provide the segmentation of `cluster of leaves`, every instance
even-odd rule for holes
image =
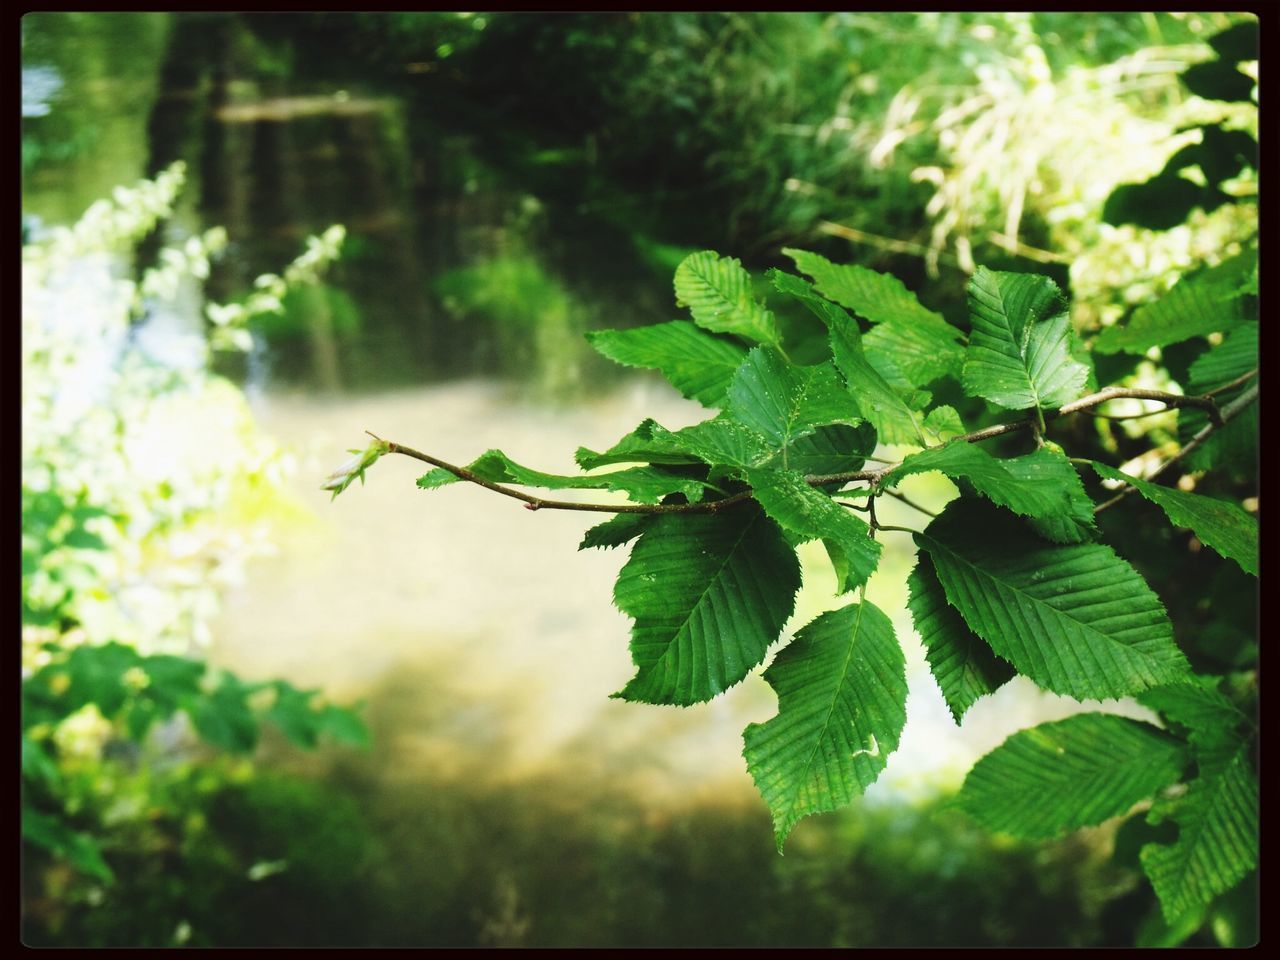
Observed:
[[[206,643],[220,588],[267,535],[261,513],[287,505],[279,484],[282,467],[278,452],[255,428],[241,392],[206,369],[211,349],[247,347],[249,319],[277,307],[286,290],[315,281],[342,241],[342,227],[330,228],[279,276],[267,276],[242,305],[210,305],[210,345],[195,337],[188,365],[178,370],[149,354],[142,342],[148,311],[209,274],[210,259],[226,245],[226,234],[218,228],[159,250],[156,265],[132,280],[119,268],[138,243],[169,216],[184,179],[184,167],[177,163],[155,177],[94,203],[73,226],[52,228],[23,246],[22,385],[23,834],[30,852],[40,849],[100,882],[113,878],[103,850],[118,844],[121,821],[142,820],[146,809],[127,814],[111,786],[118,757],[179,750],[182,728],[166,722],[178,712],[186,715],[204,742],[227,751],[246,752],[256,744],[260,712],[296,743],[313,746],[322,732],[350,740],[364,737],[359,721],[348,711],[313,704],[314,694],[281,682],[249,684],[210,671],[190,653]],[[168,747],[154,743],[158,725],[171,732]]]
[[[81,829],[66,809],[65,772],[60,764],[57,730],[71,717],[86,715],[110,725],[122,742],[142,743],[155,727],[168,723],[177,713],[184,713],[202,740],[216,749],[242,754],[250,753],[257,744],[263,719],[278,728],[291,743],[308,748],[315,747],[322,735],[361,746],[367,742],[366,730],[353,710],[316,702],[318,691],[303,691],[282,680],[247,683],[228,672],[211,670],[201,659],[164,654],[144,655],[131,646],[113,642],[98,646],[79,646],[68,650],[50,643],[44,647],[50,660],[23,683],[22,694],[23,839],[67,859],[75,867],[107,883],[115,877],[102,852],[102,841],[93,835],[90,817]]]
[[[778,694],[778,715],[744,730],[746,763],[773,816],[778,848],[800,818],[843,806],[875,780],[898,745],[906,716],[905,661],[889,617],[864,598],[881,553],[874,502],[910,474],[937,470],[956,482],[962,495],[914,536],[920,555],[910,578],[910,610],[935,678],[957,722],[974,703],[1019,673],[1045,689],[1082,700],[1135,696],[1162,717],[1163,726],[1091,713],[1019,733],[978,763],[956,801],[988,827],[1027,837],[1046,837],[1115,817],[1154,797],[1149,821],[1177,823],[1176,840],[1145,844],[1140,858],[1171,924],[1236,885],[1257,860],[1257,806],[1247,674],[1228,683],[1192,672],[1161,601],[1134,567],[1101,539],[1083,477],[1126,482],[1207,547],[1257,576],[1257,521],[1237,504],[1141,480],[1094,460],[1073,459],[1044,437],[1048,420],[1098,407],[1115,393],[1096,391],[1091,349],[1072,329],[1058,288],[1045,276],[978,270],[968,285],[969,334],[925,308],[896,277],[788,249],[802,276],[774,269],[768,279],[775,292],[808,308],[826,329],[822,360],[794,363],[776,313],[753,295],[751,279],[738,262],[705,250],[687,258],[675,272],[675,295],[692,317],[650,327],[589,334],[596,350],[625,365],[657,369],[684,395],[718,412],[711,419],[673,432],[648,419],[606,451],[578,450],[579,476],[545,475],[493,449],[464,468],[439,465],[417,481],[428,489],[460,481],[625,492],[633,502],[585,534],[582,548],[634,545],[615,585],[614,600],[635,621],[630,645],[636,674],[615,697],[643,703],[689,705],[710,700],[758,668],[792,614],[801,574],[794,547],[819,539],[831,557],[841,592],[860,596],[799,629],[762,675]],[[1148,349],[1210,332],[1229,336],[1198,360],[1192,387],[1234,385],[1235,401],[1206,426],[1206,409],[1185,407],[1187,439],[1211,468],[1252,403],[1238,379],[1257,365],[1251,252],[1185,281],[1147,313],[1097,339],[1096,350]],[[1004,411],[1027,411],[1024,419],[968,435],[956,409],[932,399],[948,382]],[[998,458],[976,442],[1015,430],[1035,441],[1028,453]],[[874,470],[864,467],[877,442],[915,451]],[[531,498],[531,507],[567,504]]]

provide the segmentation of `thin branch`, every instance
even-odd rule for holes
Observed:
[[[1239,377],[1203,394],[1206,397],[1212,397],[1242,385],[1257,377],[1259,372],[1258,368],[1254,368]]]
[[[939,514],[920,505],[914,502],[901,493],[891,490],[886,490],[883,492],[900,501],[919,512],[927,515],[931,517],[937,517]]]
[[[1146,478],[1148,482],[1153,481],[1200,446],[1213,434],[1257,399],[1258,388],[1256,384],[1222,409],[1218,421],[1210,423],[1195,434],[1191,440]],[[1094,508],[1096,514],[1117,504],[1136,490],[1134,486],[1128,485],[1115,496]]]
[[[388,442],[388,453],[398,453],[440,468],[463,480],[479,485],[502,495],[523,501],[529,510],[553,509],[594,512],[625,513],[702,513],[712,512],[751,499],[751,491],[745,491],[717,500],[679,504],[613,504],[585,503],[541,498],[483,478],[468,469],[394,442]]]
[[[752,500],[752,491],[746,490],[719,499],[679,504],[620,504],[588,503],[542,498],[483,478],[468,469],[394,442],[386,441],[389,453],[398,453],[440,468],[459,478],[520,501],[530,510],[551,509],[590,512],[655,514],[711,513]],[[1036,417],[995,425],[954,438],[947,443],[977,442],[1005,434],[1039,426],[1037,419],[1049,420],[1090,409],[1113,399],[1132,398],[1155,400],[1171,406],[1190,406],[1206,409],[1212,422],[1157,474],[1203,442],[1203,437],[1226,422],[1228,409],[1234,415],[1257,395],[1256,386],[1221,411],[1208,395],[1192,397],[1152,390],[1110,387],[1072,402],[1055,411],[1036,411]],[[806,475],[805,482],[812,486],[840,483],[865,482],[876,483],[899,464],[889,464],[881,468],[822,475]]]
[[[839,505],[858,512],[869,512],[870,507],[863,505],[859,505],[844,501],[834,501]]]
[[[1209,396],[1188,396],[1161,391],[1135,388],[1108,387],[1096,393],[1066,405],[1056,412],[1058,416],[1076,412],[1115,399],[1127,398],[1153,400],[1164,403],[1168,407],[1196,407],[1206,410],[1211,420],[1221,424],[1221,414],[1217,405]]]

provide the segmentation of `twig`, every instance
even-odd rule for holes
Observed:
[[[1148,482],[1156,479],[1171,467],[1199,447],[1215,432],[1240,413],[1256,399],[1258,394],[1258,387],[1254,385],[1221,410],[1218,420],[1207,425],[1195,434],[1191,440],[1146,478]],[[1132,485],[1128,485],[1115,496],[1094,508],[1094,514],[1099,513],[1117,504],[1136,490]]]
[[[538,497],[483,478],[468,469],[400,444],[387,441],[389,453],[398,453],[443,469],[461,479],[523,502],[529,510],[550,509],[590,512],[656,514],[683,514],[712,513],[752,500],[752,491],[747,490],[719,499],[677,504],[612,504],[565,501]],[[1152,390],[1111,387],[1072,402],[1055,411],[1036,411],[1036,417],[999,424],[953,438],[947,443],[976,442],[1013,432],[1036,427],[1038,418],[1049,420],[1086,410],[1114,399],[1129,398],[1156,400],[1171,406],[1193,406],[1207,410],[1212,422],[1158,473],[1203,442],[1203,437],[1229,419],[1227,411],[1233,416],[1258,394],[1256,386],[1221,411],[1209,396],[1192,397]],[[811,486],[860,482],[876,483],[899,464],[889,464],[879,469],[853,471],[823,475],[805,475],[805,482]]]
[[[1206,397],[1212,397],[1244,384],[1258,376],[1259,371],[1257,367],[1239,377],[1203,394]]]
[[[554,509],[594,512],[627,513],[703,513],[712,512],[751,499],[751,491],[745,491],[717,500],[678,504],[614,504],[584,503],[541,498],[483,478],[466,468],[452,464],[398,443],[388,442],[388,453],[398,453],[427,463],[445,470],[461,479],[477,484],[502,495],[523,501],[529,510]]]
[[[928,509],[914,502],[901,493],[891,490],[886,490],[883,492],[900,501],[919,512],[932,517],[937,517],[938,513]]]

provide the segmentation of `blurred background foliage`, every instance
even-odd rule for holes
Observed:
[[[1184,930],[1167,930],[1114,824],[1035,848],[987,836],[933,800],[861,804],[802,830],[785,860],[772,853],[764,811],[731,798],[655,808],[608,779],[507,781],[406,769],[390,745],[406,721],[369,690],[373,752],[315,746],[324,736],[364,743],[361,721],[297,678],[245,680],[205,662],[221,598],[238,590],[245,561],[311,521],[288,485],[295,459],[254,422],[284,395],[307,397],[308,429],[331,418],[331,405],[398,387],[496,380],[511,398],[571,416],[627,384],[652,380],[602,361],[581,334],[672,319],[671,271],[688,251],[711,247],[762,274],[792,245],[890,272],[964,328],[963,285],[976,264],[1051,274],[1071,296],[1075,327],[1085,335],[1123,321],[1187,274],[1228,260],[1256,238],[1257,21],[1229,13],[565,13],[351,13],[33,13],[22,20],[24,939],[44,945],[1074,945],[1248,941],[1247,889]],[[1169,607],[1179,640],[1201,670],[1237,669],[1257,656],[1254,584],[1137,502],[1103,514]],[[1178,436],[1172,413],[1124,424],[1075,419],[1072,453],[1124,462]],[[1188,383],[1204,338],[1159,353],[1096,355],[1100,379],[1161,388]],[[1203,492],[1243,497],[1254,472],[1245,456],[1236,477],[1209,481]],[[975,425],[987,412],[972,400],[960,412]],[[512,430],[536,431],[543,421],[511,417]],[[365,646],[381,636],[361,619]]]

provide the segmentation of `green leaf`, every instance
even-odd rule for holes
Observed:
[[[740,506],[715,514],[683,516],[658,515],[640,536],[615,585],[614,598],[618,608],[635,619],[630,649],[638,673],[616,697],[649,703],[686,705],[708,700],[744,678],[760,662],[791,613],[800,581],[798,561],[774,522],[753,506]]]
[[[130,696],[123,679],[126,672],[139,664],[141,657],[134,648],[113,641],[99,646],[91,645],[78,646],[70,652],[64,665],[69,681],[64,696],[70,713],[87,704],[95,704],[104,717],[115,717]]]
[[[798,542],[819,539],[835,543],[840,549],[846,568],[839,587],[840,592],[850,591],[865,583],[877,566],[882,546],[870,537],[870,530],[867,524],[848,510],[840,506],[829,496],[806,483],[803,476],[793,471],[753,470],[745,475],[754,496],[768,515],[782,527],[800,538]]]
[[[813,366],[799,366],[788,363],[776,350],[757,348],[752,350],[733,378],[726,395],[726,412],[739,422],[755,430],[780,449],[786,449],[792,441],[811,432],[815,427],[837,423],[856,424],[863,420],[851,394],[840,384],[837,372],[830,362]]]
[[[1118,353],[1143,354],[1152,347],[1165,346],[1212,333],[1229,331],[1245,320],[1239,301],[1238,288],[1257,259],[1256,251],[1249,251],[1210,269],[1183,277],[1158,301],[1138,308],[1126,324],[1105,328],[1095,341],[1094,350],[1100,353]]]
[[[355,710],[334,705],[327,705],[320,714],[320,729],[336,741],[367,748],[370,744],[369,731]]]
[[[1120,697],[1184,678],[1189,665],[1173,640],[1173,630],[1162,605],[1137,572],[1105,545],[1095,544],[1060,546],[1045,544],[1009,514],[965,498],[955,501],[915,540],[930,555],[949,603],[959,611],[969,628],[985,640],[995,652],[1044,689],[1081,699]]]
[[[1213,391],[1258,368],[1259,326],[1258,322],[1246,322],[1229,334],[1220,345],[1201,355],[1190,367],[1187,394],[1198,395]],[[1256,401],[1217,431],[1185,458],[1184,463],[1191,470],[1207,470],[1225,464],[1243,473],[1253,474],[1259,429],[1258,409]],[[1210,422],[1204,410],[1185,406],[1178,411],[1178,440],[1185,445]],[[1215,395],[1215,401],[1222,407],[1232,402],[1257,383],[1257,379]]]
[[[1171,924],[1188,911],[1192,911],[1233,887],[1257,864],[1259,819],[1257,782],[1250,763],[1248,743],[1236,740],[1220,742],[1211,749],[1195,750],[1199,775],[1189,783],[1185,796],[1159,798],[1148,817],[1154,824],[1171,818],[1178,826],[1178,839],[1171,845],[1149,844],[1140,851],[1141,862],[1159,898],[1165,918]]]
[[[1178,741],[1152,725],[1113,715],[1085,713],[1015,733],[971,768],[955,803],[988,829],[1030,839],[1047,839],[1126,813],[1133,805],[1179,779],[1186,764],[1186,751]]]
[[[1104,464],[1092,462],[1093,469],[1104,479],[1121,480],[1133,486],[1144,497],[1159,506],[1175,526],[1188,528],[1206,545],[1224,557],[1235,561],[1246,573],[1258,576],[1258,521],[1237,504],[1148,482],[1131,476]]]
[[[729,340],[702,332],[689,321],[674,321],[630,330],[607,330],[586,333],[587,339],[597,351],[619,363],[634,367],[655,368],[685,396],[709,407],[719,406],[734,372],[746,357],[746,350]]]
[[[799,270],[813,278],[815,286],[823,295],[873,323],[898,322],[903,330],[953,330],[939,314],[922,306],[916,297],[897,277],[852,264],[838,266],[819,254],[785,247],[782,252],[793,260]]]
[[[632,513],[620,513],[587,531],[578,547],[579,550],[598,547],[611,548],[620,546],[636,538],[644,531],[650,519],[649,515]]]
[[[313,748],[317,745],[320,729],[320,715],[310,704],[318,691],[302,691],[283,681],[276,681],[273,685],[276,692],[275,700],[266,713],[266,718],[276,725],[289,741],[302,748]]]
[[[959,377],[965,356],[964,347],[960,344],[961,332],[936,315],[930,314],[924,316],[887,319],[864,336],[863,343],[869,360],[875,365],[877,357],[888,358],[912,386],[922,386],[944,376]]]
[[[674,434],[651,419],[645,419],[633,431],[622,438],[610,449],[601,453],[582,447],[575,453],[575,460],[583,469],[594,469],[601,466],[629,462],[673,465],[696,464],[702,462],[698,456],[687,451]]]
[[[22,809],[21,824],[22,835],[24,839],[68,860],[75,868],[107,884],[113,884],[115,879],[113,872],[103,859],[99,845],[87,834],[73,829],[60,818],[43,812],[25,804]]]
[[[1009,409],[1060,406],[1078,397],[1089,374],[1088,367],[1071,356],[1071,325],[1057,286],[1047,277],[1030,274],[996,272],[980,267],[967,286],[972,327],[962,375],[965,391]]]
[[[840,809],[875,781],[898,745],[905,720],[906,683],[904,658],[887,615],[866,601],[825,613],[801,630],[763,674],[778,695],[778,714],[763,724],[750,724],[744,732],[745,755],[749,771],[771,811],[779,853],[792,827],[806,815]]]
[[[1033,518],[1030,526],[1042,536],[1059,543],[1079,543],[1091,540],[1096,529],[1094,503],[1086,493],[1078,472],[1065,455],[1047,446],[1025,455],[1001,460],[1002,466],[1025,485],[1048,485],[1065,490],[1066,507],[1058,514]]]
[[[1005,461],[1000,461],[972,443],[956,442],[909,455],[879,482],[881,489],[892,487],[909,475],[937,470],[952,478],[964,478],[978,492],[996,503],[1024,516],[1045,517],[1061,513],[1067,509],[1069,485],[1062,476],[1050,476],[1047,470],[1038,483],[1030,483],[1006,470]],[[1063,457],[1068,472],[1078,485],[1080,480]],[[1044,457],[1061,456],[1047,451],[1039,451]]]
[[[750,277],[736,258],[720,258],[714,251],[702,251],[688,256],[676,270],[674,284],[678,305],[689,307],[695,324],[713,332],[733,334],[763,344],[778,345],[780,337],[776,322],[771,312],[753,298]]]
[[[1252,727],[1251,721],[1234,703],[1218,690],[1218,681],[1211,677],[1193,676],[1185,682],[1157,687],[1139,694],[1138,700],[1145,705],[1160,712],[1167,720],[1188,729],[1190,742],[1202,747],[1215,747],[1226,741],[1238,740],[1241,729]]]
[[[920,426],[921,414],[904,400],[869,362],[864,353],[857,324],[851,317],[839,310],[828,315],[832,353],[862,414],[875,428],[883,443],[925,445]]]
[[[1013,667],[996,656],[985,642],[970,630],[958,613],[949,605],[928,554],[922,552],[917,555],[916,567],[908,578],[909,594],[908,604],[916,630],[921,638],[932,673],[957,724],[970,707],[982,696],[992,693],[1015,675]]]
[[[863,469],[865,458],[874,452],[876,445],[876,436],[873,427],[866,422],[854,428],[843,425],[835,425],[817,428],[813,433],[799,439],[792,444],[788,452],[788,466],[793,470],[810,475],[826,475],[851,472]]]
[[[554,489],[597,489],[626,492],[631,499],[644,503],[656,503],[670,493],[681,493],[692,501],[700,498],[705,487],[699,480],[652,466],[636,467],[604,474],[568,476],[550,474],[528,468],[516,463],[499,450],[490,450],[467,466],[468,470],[485,480],[498,483],[532,486]],[[432,489],[462,481],[459,477],[440,468],[434,468],[416,482],[421,489]]]
[[[233,752],[249,752],[256,746],[259,733],[258,723],[248,704],[248,696],[259,688],[254,685],[246,685],[230,674],[224,674],[218,687],[204,696],[191,702],[187,708],[194,726],[201,737],[213,746]]]
[[[939,405],[929,412],[923,423],[923,430],[939,442],[944,442],[964,433],[965,429],[957,411],[949,405]]]
[[[723,415],[682,429],[672,434],[673,441],[686,451],[710,465],[724,465],[736,467],[756,466],[764,463],[776,456],[779,452],[762,433],[727,415]]]

